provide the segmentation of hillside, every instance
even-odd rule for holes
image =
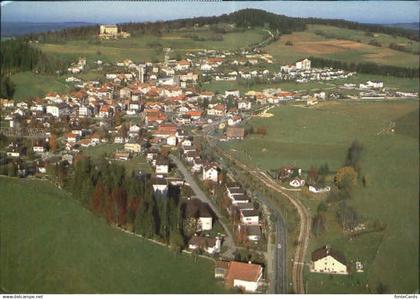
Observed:
[[[121,29],[131,33],[132,37],[126,40],[93,42],[96,32],[96,27],[87,27],[84,31],[77,29],[37,36],[31,36],[45,41],[40,44],[40,49],[46,53],[56,55],[60,57],[70,57],[75,58],[79,55],[84,55],[92,59],[98,58],[107,61],[126,58],[134,60],[150,60],[155,61],[163,59],[162,48],[169,47],[175,50],[176,54],[181,55],[188,51],[193,52],[203,49],[233,49],[250,47],[257,44],[268,37],[268,33],[275,35],[277,40],[264,49],[274,56],[276,64],[291,63],[302,57],[314,56],[355,63],[366,62],[403,67],[416,68],[418,63],[419,43],[413,32],[399,28],[362,24],[340,20],[327,20],[311,18],[293,18],[253,9],[245,9],[226,15],[150,23],[136,23],[120,24]],[[49,40],[58,40],[62,42],[49,42]]]
[[[83,208],[67,194],[46,182],[31,180],[21,180],[0,177],[0,232],[2,239],[0,246],[0,274],[1,290],[13,293],[191,293],[223,293],[223,288],[217,284],[213,277],[213,267],[210,261],[203,259],[194,260],[191,256],[175,254],[167,248],[121,232],[106,223]]]
[[[356,186],[349,202],[360,214],[365,223],[379,221],[387,226],[383,232],[371,232],[352,237],[343,233],[342,229],[337,223],[334,203],[328,203],[325,224],[325,232],[316,237],[311,235],[306,261],[310,263],[312,251],[327,244],[343,253],[353,268],[355,260],[360,260],[365,266],[364,274],[355,272],[348,276],[313,274],[307,271],[305,275],[307,292],[316,294],[329,293],[346,293],[350,294],[375,292],[379,283],[386,285],[391,293],[409,293],[418,291],[418,237],[419,229],[418,208],[418,169],[419,165],[418,154],[419,145],[418,138],[418,103],[414,101],[396,101],[392,102],[326,102],[312,108],[295,105],[286,105],[274,108],[268,111],[274,115],[269,118],[253,118],[248,124],[255,128],[262,127],[267,128],[267,136],[251,135],[243,141],[236,141],[224,144],[224,148],[249,165],[268,170],[291,164],[302,168],[304,173],[312,167],[327,163],[332,174],[343,165],[346,151],[351,142],[356,139],[361,142],[364,148],[362,156],[362,171],[368,178],[369,182],[366,187]],[[320,202],[325,199],[322,195],[311,196],[295,193],[314,216]],[[379,133],[389,126],[390,121],[396,123],[395,134]]]

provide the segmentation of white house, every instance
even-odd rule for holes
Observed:
[[[155,170],[156,174],[168,174],[169,172],[169,164],[168,160],[162,157],[161,157],[156,160]]]
[[[255,210],[240,210],[240,220],[242,224],[251,225],[258,225],[259,223],[259,216],[257,211]]]
[[[310,269],[313,272],[332,274],[348,274],[348,270],[345,257],[340,253],[333,249],[326,246],[312,252],[312,263]]]
[[[194,236],[189,240],[188,244],[188,248],[193,251],[199,249],[203,250],[204,251],[209,254],[212,254],[219,253],[221,248],[221,241],[219,237],[214,238],[198,236]]]
[[[45,150],[46,149],[42,146],[33,146],[33,151],[36,153],[43,153]]]
[[[296,69],[301,70],[310,70],[311,68],[311,61],[308,59],[304,59],[300,61],[297,61],[295,64]]]
[[[235,186],[232,186],[226,187],[228,198],[229,196],[232,200],[234,195],[245,195],[245,191],[239,186],[233,185]]]
[[[170,136],[166,138],[166,141],[167,145],[176,146],[177,142],[177,140],[176,136]]]
[[[67,108],[65,104],[58,104],[56,105],[49,105],[46,107],[46,111],[47,115],[48,113],[54,116],[54,117],[58,117],[63,114],[66,113],[67,109],[65,108]]]
[[[213,218],[209,215],[202,214],[204,215],[200,215],[198,219],[198,226],[199,230],[203,231],[210,230],[212,229],[213,219]]]
[[[166,180],[166,179],[155,177],[157,178],[153,178],[152,183],[153,190],[155,193],[159,193],[163,195],[166,195],[168,190],[168,184]]]
[[[203,167],[203,180],[209,180],[217,183],[218,181],[219,168],[218,167],[215,163],[211,163]]]
[[[225,93],[225,97],[231,96],[235,97],[239,97],[240,95],[240,91],[238,90],[226,90]]]
[[[239,101],[238,104],[238,109],[243,110],[250,110],[252,106],[252,102],[248,101]]]

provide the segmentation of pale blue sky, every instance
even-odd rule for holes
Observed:
[[[40,2],[8,1],[2,3],[1,15],[2,21],[51,22],[76,22],[113,23],[134,21],[139,22],[193,17],[218,15],[245,8],[258,8],[280,14],[296,17],[307,17],[336,18],[368,23],[419,22],[419,1],[267,1],[253,2],[249,1],[239,2],[190,2],[186,1],[174,2],[150,2],[96,1]]]

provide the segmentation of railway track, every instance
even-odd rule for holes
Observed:
[[[292,197],[285,192],[276,182],[260,171],[254,170],[250,168],[245,164],[220,149],[215,145],[213,145],[216,151],[222,156],[234,162],[238,166],[255,177],[266,186],[279,193],[288,199],[293,206],[297,209],[300,220],[300,228],[296,250],[293,261],[292,272],[292,284],[294,293],[300,294],[304,294],[305,292],[303,277],[303,273],[305,262],[305,257],[309,239],[311,223],[311,217],[306,208],[299,200]]]

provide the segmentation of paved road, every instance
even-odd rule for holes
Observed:
[[[228,226],[224,222],[221,214],[217,206],[207,196],[196,182],[194,178],[189,171],[180,160],[175,156],[171,154],[169,157],[176,165],[178,170],[183,174],[184,178],[188,183],[194,192],[197,197],[202,201],[208,203],[215,213],[219,221],[223,227],[226,233],[226,237],[224,239],[224,245],[229,249],[223,253],[222,256],[228,259],[233,259],[233,254],[237,248],[234,243],[232,234]]]
[[[275,294],[286,294],[288,289],[287,284],[287,259],[286,261],[287,253],[287,232],[283,218],[281,214],[272,204],[266,197],[259,193],[256,193],[257,199],[267,206],[275,219],[274,226],[275,224],[275,241],[274,248],[273,261],[275,272],[275,276],[274,278],[275,282],[273,290]]]
[[[256,193],[256,200],[261,202],[269,209],[276,220],[274,223],[275,233],[276,238],[273,246],[268,242],[267,247],[272,246],[273,250],[267,250],[267,256],[271,261],[272,265],[268,268],[273,268],[274,272],[274,277],[271,277],[271,281],[275,281],[274,285],[271,286],[271,292],[278,294],[287,294],[288,290],[287,279],[287,239],[286,234],[287,232],[283,218],[278,208],[273,206],[271,202],[260,193]],[[203,129],[204,136],[211,147],[217,147],[212,137],[209,133],[213,129],[218,125],[218,123],[214,123],[204,128]],[[267,260],[267,264],[271,262]],[[233,177],[236,177],[233,172]],[[222,158],[225,155],[221,155]]]
[[[303,275],[305,256],[308,245],[310,230],[311,217],[306,208],[298,199],[292,197],[283,190],[283,187],[273,180],[259,171],[252,169],[248,166],[216,146],[213,149],[219,154],[234,162],[236,166],[241,168],[259,180],[264,185],[276,191],[288,199],[292,205],[296,208],[300,219],[300,226],[298,240],[298,245],[297,243],[292,270],[292,284],[294,292],[300,294],[304,294],[305,292],[303,279]],[[209,145],[213,145],[210,141]]]

